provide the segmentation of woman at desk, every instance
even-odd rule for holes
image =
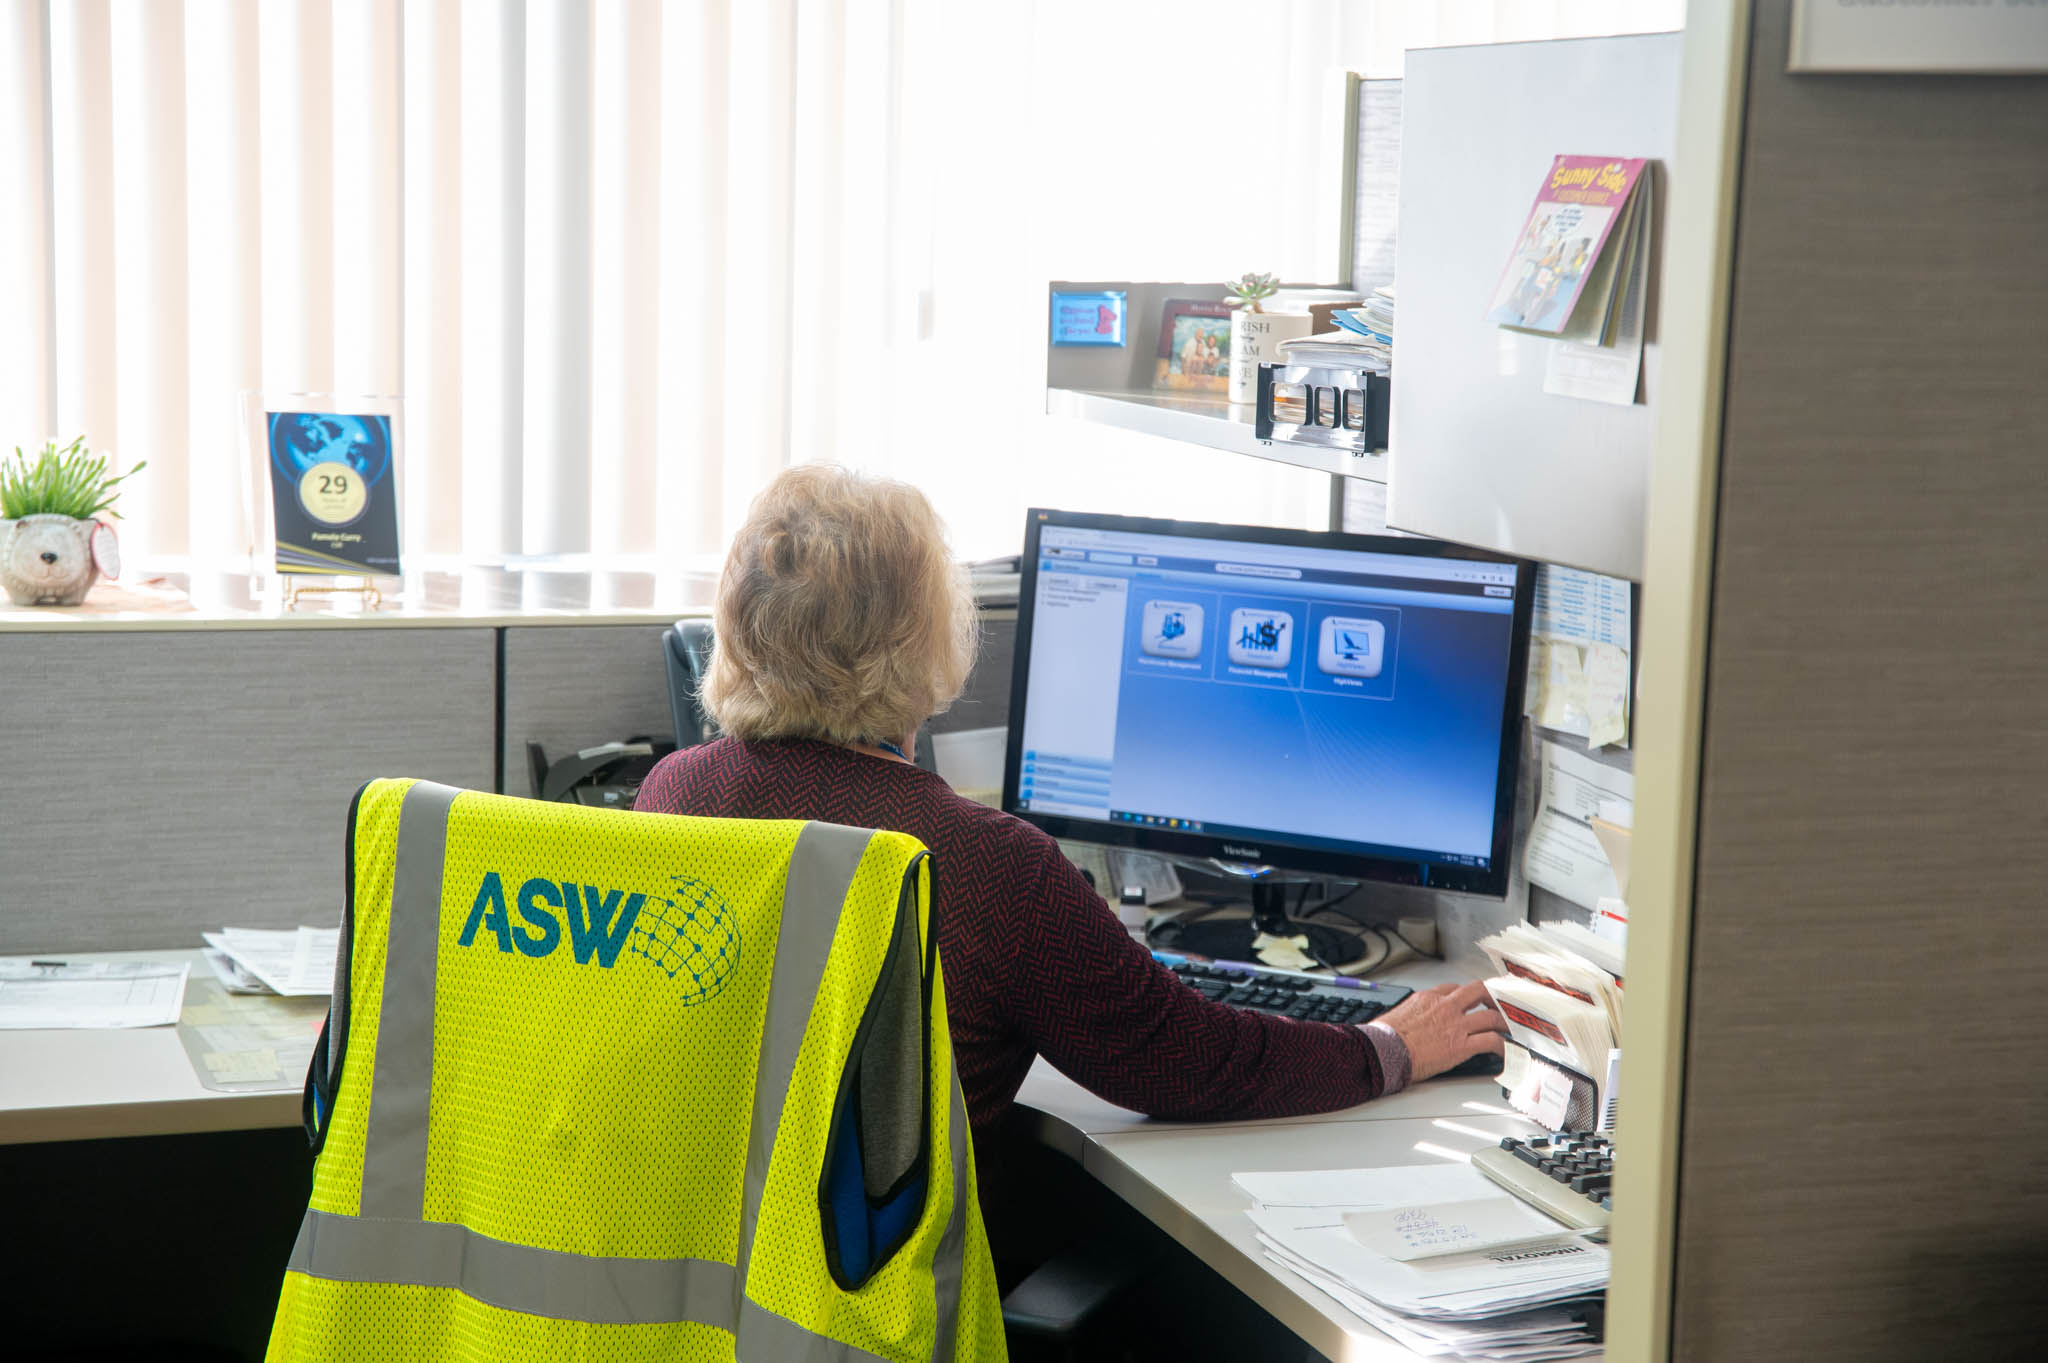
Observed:
[[[934,852],[937,919],[954,1050],[985,1190],[1000,1180],[1000,1127],[1036,1054],[1107,1101],[1156,1117],[1186,1121],[1300,1115],[1350,1107],[1446,1070],[1481,1052],[1500,1053],[1504,1024],[1476,983],[1420,992],[1365,1026],[1297,1022],[1209,1001],[1187,987],[1129,936],[1050,835],[1011,815],[959,797],[935,774],[911,762],[917,728],[958,696],[974,659],[974,601],[931,506],[915,488],[815,464],[786,470],[756,499],[724,566],[715,604],[716,649],[701,696],[727,737],[665,757],[640,788],[636,809],[714,817],[801,818],[911,833]]]

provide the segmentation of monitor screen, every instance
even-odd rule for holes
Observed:
[[[1005,808],[1063,837],[1253,864],[1499,895],[1505,894],[1534,565],[1428,540],[1238,527],[1035,510],[1028,513],[1003,799]]]

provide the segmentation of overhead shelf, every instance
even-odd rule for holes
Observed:
[[[1050,414],[1275,461],[1332,474],[1386,482],[1386,453],[1358,454],[1316,446],[1257,439],[1251,406],[1230,404],[1222,398],[1141,389],[1106,390],[1048,387],[1046,411]]]

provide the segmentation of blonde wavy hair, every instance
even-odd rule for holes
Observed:
[[[907,484],[816,464],[788,468],[756,497],[723,565],[714,611],[715,646],[702,690],[703,704],[728,735],[745,740],[807,736],[840,743],[901,741],[958,697],[974,660],[979,632],[967,573],[953,562],[942,523],[923,494]]]

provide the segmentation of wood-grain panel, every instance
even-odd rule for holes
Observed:
[[[200,931],[229,924],[270,928],[337,922],[343,895],[344,826],[350,798],[365,781],[407,775],[488,790],[495,732],[494,630],[468,629],[16,633],[0,636],[0,676],[4,676],[6,779],[0,782],[0,953],[198,947]]]
[[[2048,796],[2048,643],[2048,392],[2048,79],[1790,76],[1785,72],[1790,2],[1770,0],[1756,10],[1739,208],[1708,670],[1671,1357],[1682,1361],[2038,1358],[2041,1272],[2048,1267],[2048,1105],[2031,1073],[2048,1031]]]

